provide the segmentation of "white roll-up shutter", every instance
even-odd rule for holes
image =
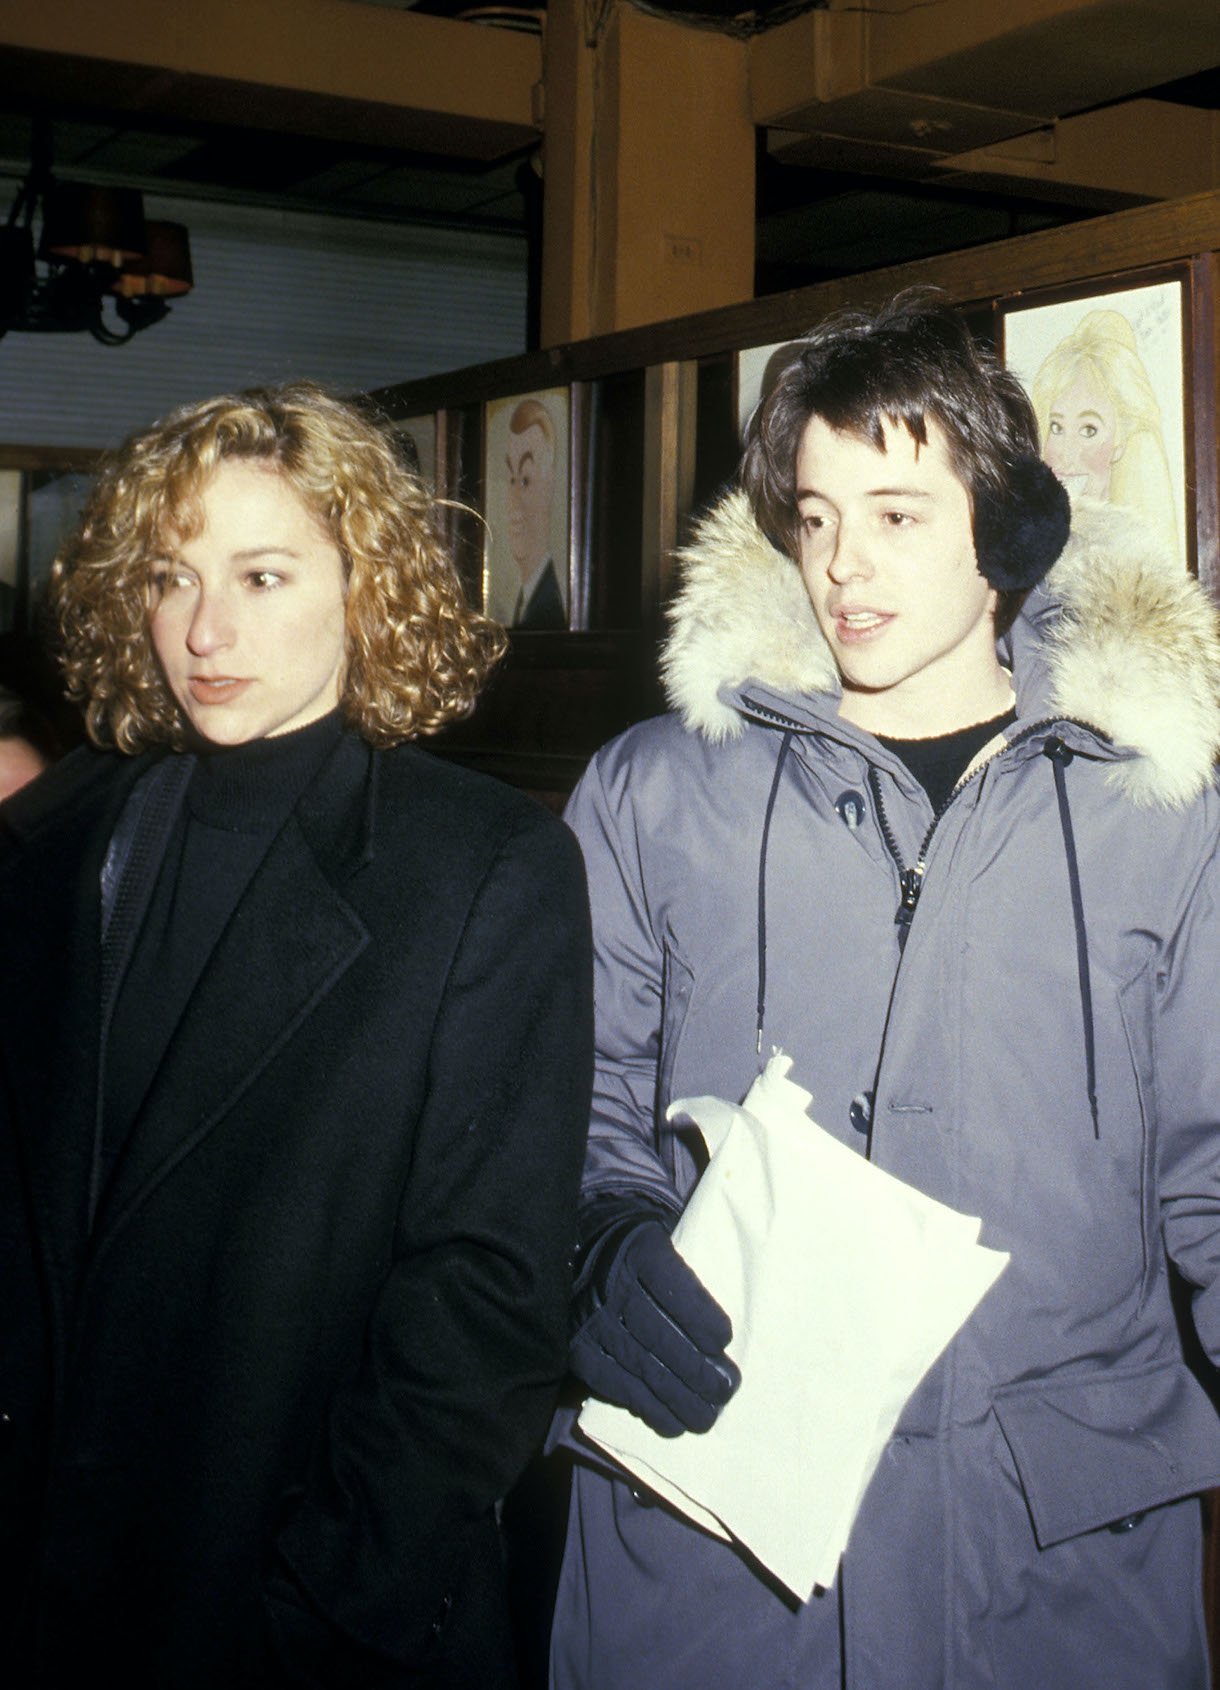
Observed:
[[[513,236],[372,223],[340,218],[149,198],[146,215],[186,223],[190,232],[196,290],[172,304],[171,317],[119,348],[103,347],[86,334],[44,335],[9,333],[0,339],[0,444],[108,447],[176,405],[261,382],[312,378],[340,391],[364,390],[521,352],[525,349],[526,253],[524,241]]]

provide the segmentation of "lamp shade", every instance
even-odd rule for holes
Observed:
[[[145,231],[142,197],[138,190],[56,182],[46,197],[41,247],[43,256],[71,258],[85,264],[101,263],[120,268],[144,255]]]
[[[193,281],[188,232],[183,224],[149,219],[145,224],[145,255],[128,262],[111,286],[110,292],[125,298],[144,296],[173,297],[192,291]]]

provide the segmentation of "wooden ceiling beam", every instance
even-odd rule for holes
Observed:
[[[61,102],[91,94],[90,103],[155,116],[227,122],[443,153],[487,162],[537,141],[536,101],[542,66],[540,40],[528,34],[337,0],[210,0],[202,12],[196,0],[60,0],[39,7],[26,0],[0,0],[0,85],[29,97],[56,94]]]

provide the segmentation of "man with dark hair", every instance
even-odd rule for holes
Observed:
[[[1220,1422],[1184,1359],[1170,1294],[1170,1262],[1194,1291],[1193,1319],[1206,1352],[1220,1358],[1220,1047],[1214,1037],[1220,813],[1212,772],[1220,737],[1220,638],[1213,609],[1159,536],[1142,535],[1121,509],[1069,501],[1039,456],[1035,421],[1025,394],[949,312],[903,298],[876,314],[832,319],[795,348],[749,427],[741,484],[705,522],[688,552],[663,664],[674,713],[636,728],[598,754],[569,807],[590,873],[596,948],[597,1081],[585,1173],[572,1368],[591,1390],[668,1436],[697,1437],[727,1411],[739,1378],[730,1323],[669,1238],[699,1173],[688,1139],[665,1115],[676,1097],[743,1098],[773,1047],[786,1051],[821,1128],[910,1187],[982,1222],[981,1243],[1010,1254],[1007,1268],[906,1402],[865,1494],[832,1587],[795,1600],[739,1545],[702,1532],[581,1441],[551,1655],[554,1690],[843,1690],[994,1690],[1202,1690],[1208,1681],[1201,1611],[1199,1491],[1220,1482]],[[809,1283],[811,1299],[846,1288]]]

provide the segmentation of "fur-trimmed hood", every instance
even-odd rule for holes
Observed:
[[[1043,584],[1031,594],[1011,636],[1022,716],[1028,716],[1031,690],[1039,713],[1078,721],[1098,730],[1126,754],[1115,766],[1113,780],[1133,802],[1178,806],[1198,795],[1211,781],[1220,746],[1220,617],[1200,585],[1125,509],[1083,499],[1075,504],[1069,544]],[[661,665],[669,700],[690,728],[715,741],[735,737],[745,728],[734,691],[747,678],[789,695],[839,693],[838,673],[795,564],[773,547],[757,526],[744,493],[729,494],[705,520],[681,555],[682,583],[672,608]]]

